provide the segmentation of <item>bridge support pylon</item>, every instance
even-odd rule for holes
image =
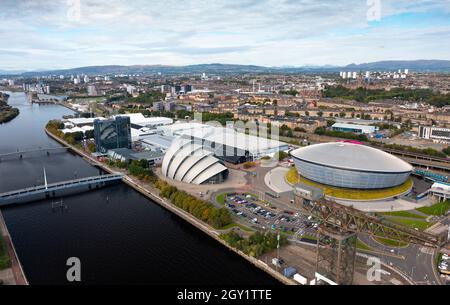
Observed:
[[[353,282],[353,278],[356,254],[356,246],[357,234],[350,232],[342,232],[322,225],[319,230],[319,237],[317,245],[317,249],[316,272],[332,281],[340,285],[351,285]]]

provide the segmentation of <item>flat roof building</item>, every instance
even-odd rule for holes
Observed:
[[[173,136],[179,136],[185,138],[192,138],[206,149],[213,151],[215,156],[221,160],[236,164],[259,159],[265,156],[271,156],[280,151],[287,151],[289,148],[289,144],[275,140],[242,133],[236,131],[230,128],[218,127],[194,122],[192,123],[176,123],[172,125],[157,128],[162,131],[164,135]]]
[[[449,143],[450,141],[450,130],[449,128],[445,128],[429,126],[420,126],[419,129],[419,137],[425,139],[430,139],[435,141]]]
[[[378,127],[374,126],[366,125],[362,125],[346,123],[336,123],[332,125],[331,129],[335,131],[351,132],[355,133],[366,134],[370,134],[375,133],[378,129]]]
[[[160,152],[151,151],[147,151],[137,152],[133,150],[126,148],[119,148],[113,149],[108,150],[107,155],[112,158],[118,160],[124,161],[137,160],[141,160],[143,159],[148,161],[150,166],[157,165],[162,163],[164,157],[164,153]]]
[[[146,117],[141,113],[134,113],[132,114],[124,114],[113,116],[113,118],[121,116],[122,117],[128,117],[133,128],[137,128],[138,129],[144,127],[155,127],[173,124],[173,119],[164,117]]]
[[[97,117],[93,118],[71,118],[66,120],[71,123],[73,126],[77,126],[79,127],[87,125],[93,125],[95,120],[105,120],[105,118],[103,117]]]

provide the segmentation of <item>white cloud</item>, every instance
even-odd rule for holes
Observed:
[[[88,65],[115,64],[186,64],[216,62],[267,65],[338,64],[388,59],[440,58],[449,60],[449,25],[407,26],[374,27],[368,24],[366,17],[368,7],[365,0],[336,1],[332,0],[287,0],[283,1],[267,0],[217,0],[169,1],[127,0],[81,0],[81,13],[79,22],[67,20],[68,0],[1,0],[0,5],[0,40],[5,42],[0,50],[0,68],[13,66],[19,69],[61,68]],[[431,12],[450,13],[450,1],[417,0],[413,2],[405,0],[381,0],[382,17],[386,18],[403,13]]]

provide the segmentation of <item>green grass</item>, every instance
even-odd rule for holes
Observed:
[[[227,194],[228,193],[221,193],[223,194],[219,194],[216,198],[216,200],[219,204],[224,205],[225,203],[225,198]]]
[[[356,247],[361,250],[373,251],[374,250],[365,243],[358,239],[357,239],[356,243]]]
[[[437,270],[438,268],[438,267],[441,261],[443,254],[444,253],[438,253],[438,255],[436,256],[436,260],[435,262]]]
[[[374,239],[378,242],[384,245],[391,247],[405,247],[409,244],[408,243],[397,241],[385,238],[379,237],[375,237]]]
[[[424,219],[427,217],[410,212],[406,211],[397,211],[395,212],[390,212],[380,213],[380,214],[388,216],[393,216],[411,218]]]
[[[221,228],[220,230],[225,230],[237,227],[243,230],[244,231],[248,232],[252,232],[255,231],[250,228],[240,224],[236,223],[232,223],[230,224],[229,224]]]
[[[302,238],[304,238],[312,240],[317,240],[317,237],[309,234],[307,233],[306,233],[302,235]]]
[[[396,218],[393,217],[385,219],[391,222],[409,227],[413,229],[418,228],[418,230],[423,231],[432,225],[432,223],[427,223],[429,222],[413,219],[411,219],[397,218]]]
[[[6,245],[4,239],[4,237],[0,235],[0,270],[2,270],[10,267],[10,263],[11,264],[9,256],[7,252]]]
[[[450,201],[448,200],[446,201],[440,202],[428,207],[425,207],[417,208],[417,210],[428,215],[433,215],[438,216],[445,215],[448,210],[449,210],[450,206]]]

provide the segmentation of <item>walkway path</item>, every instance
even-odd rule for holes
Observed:
[[[10,258],[11,262],[11,268],[2,271],[1,275],[5,277],[5,278],[0,277],[0,280],[4,280],[5,284],[20,285],[28,285],[26,278],[21,265],[18,259],[12,240],[8,231],[2,214],[0,209],[0,233],[4,238],[8,254]]]
[[[289,192],[293,190],[292,186],[286,182],[285,177],[287,173],[289,170],[289,168],[283,167],[276,167],[268,172],[265,176],[264,179],[265,184],[273,191],[276,193],[280,193]]]
[[[413,202],[400,198],[397,199],[393,199],[376,201],[349,201],[345,200],[335,199],[335,201],[343,205],[348,206],[353,206],[353,208],[366,212],[381,212],[404,211],[412,210],[426,205],[423,203],[417,203]]]

